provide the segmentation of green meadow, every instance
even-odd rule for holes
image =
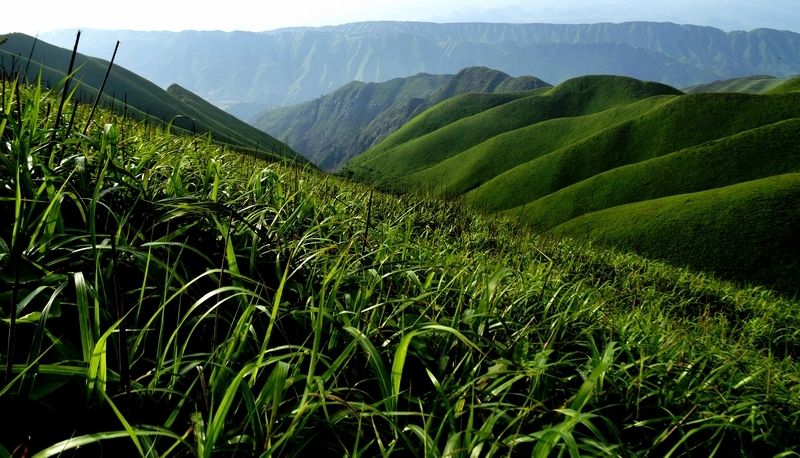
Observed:
[[[733,83],[721,85],[718,92],[683,93],[667,86],[614,76],[589,76],[572,79],[554,88],[542,90],[480,110],[469,98],[454,98],[423,113],[380,144],[351,161],[341,175],[393,192],[412,189],[442,198],[455,198],[481,212],[502,215],[541,233],[558,229],[554,234],[584,238],[719,275],[738,282],[774,288],[792,296],[800,290],[800,273],[792,257],[799,255],[794,239],[800,227],[793,217],[781,222],[755,218],[719,218],[711,231],[690,244],[675,226],[702,226],[716,210],[709,199],[699,199],[690,210],[678,212],[669,227],[649,222],[647,232],[659,236],[645,237],[632,212],[649,207],[644,202],[685,194],[698,193],[800,171],[800,144],[797,139],[800,99],[796,79],[785,78],[756,94],[728,91]],[[784,205],[777,197],[765,201],[768,213]],[[727,252],[724,262],[700,252]],[[716,206],[733,195],[722,192],[714,200]],[[789,224],[786,230],[772,230],[773,224]],[[616,218],[589,214],[605,211]],[[761,243],[765,236],[771,240],[769,248]],[[767,187],[759,196],[778,190]],[[670,250],[670,246],[687,246],[681,250]],[[428,118],[446,121],[425,123]],[[589,224],[576,219],[585,215]],[[634,202],[642,205],[621,208]]]
[[[66,98],[57,124],[58,84],[51,91],[3,80],[0,155],[0,210],[6,216],[0,232],[0,328],[5,336],[0,351],[4,380],[0,392],[0,412],[10,419],[0,431],[0,456],[419,456],[790,456],[800,452],[798,334],[800,303],[762,288],[747,288],[639,256],[606,249],[590,241],[536,234],[516,219],[483,215],[462,204],[412,193],[398,196],[318,172],[297,162],[278,162],[213,142],[209,135],[186,136],[100,108],[90,119],[90,108]],[[702,194],[716,206],[720,193],[738,196],[744,207],[729,214],[734,219],[755,209],[750,194],[789,199],[799,193],[797,175],[783,175]],[[676,203],[651,200],[654,214]],[[89,123],[87,135],[77,135],[73,126]]]

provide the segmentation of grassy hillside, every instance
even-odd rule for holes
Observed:
[[[402,180],[405,176],[438,164],[500,134],[551,119],[588,115],[657,95],[680,94],[677,90],[661,84],[644,82],[628,78],[607,76],[578,77],[547,91],[535,93],[488,109],[475,105],[474,99],[455,100],[445,111],[456,116],[441,116],[446,120],[452,122],[428,124],[428,117],[416,119],[382,143],[351,161],[344,169],[343,174],[359,180],[367,180],[386,187],[408,185]],[[430,111],[442,109],[438,105]]]
[[[800,225],[800,173],[775,176],[695,193],[678,195],[615,207],[575,218],[553,229],[554,234],[588,238],[624,249],[633,250],[644,255],[714,273],[724,277],[766,286],[781,291],[800,292],[800,240],[797,236]]]
[[[420,74],[407,78],[396,78],[383,83],[366,83],[356,80],[331,93],[298,105],[269,110],[258,117],[253,124],[257,128],[280,138],[302,153],[310,160],[323,166],[332,161],[328,158],[332,153],[334,147],[344,139],[355,134],[382,112],[397,104],[413,98],[427,97],[453,76]]]
[[[115,65],[112,69],[105,87],[103,103],[142,119],[149,117],[152,122],[172,123],[176,127],[192,132],[211,132],[215,140],[255,150],[257,143],[260,152],[269,154],[273,151],[290,159],[304,160],[291,149],[271,136],[235,118],[186,90],[176,86],[167,91],[123,68]],[[71,50],[56,47],[23,34],[12,34],[7,36],[8,40],[0,49],[0,56],[8,74],[18,71],[26,72],[28,81],[35,81],[40,72],[44,84],[51,86],[65,78],[71,57]],[[109,62],[79,54],[75,58],[75,80],[81,83],[74,96],[85,103],[92,103],[102,84]],[[113,52],[114,42],[109,42],[109,58]]]
[[[800,77],[795,77],[776,87],[771,89],[766,93],[772,94],[776,94],[800,91]]]
[[[686,93],[711,92],[724,92],[763,93],[772,89],[792,79],[791,77],[779,78],[767,75],[757,75],[745,77],[722,80],[704,84],[692,86],[682,90]]]
[[[502,177],[504,172],[550,154],[609,128],[641,116],[671,101],[676,96],[659,96],[649,98],[627,105],[584,116],[551,119],[498,135],[428,168],[407,176],[401,181],[407,186],[423,188],[429,183],[436,183],[436,188],[432,190],[436,196],[459,196],[481,186],[497,177]],[[484,195],[481,190],[470,201],[489,210],[497,210],[490,207],[495,201]],[[506,201],[498,198],[497,203]],[[480,202],[476,201],[481,193]]]
[[[538,229],[549,229],[584,214],[620,205],[675,195],[696,192],[793,172],[800,172],[800,137],[796,134],[800,129],[800,119],[796,118],[746,131],[729,137],[688,148],[656,158],[612,169],[554,192],[509,211],[509,215],[527,221]]]
[[[793,91],[793,79],[774,88],[768,94],[714,93],[681,94],[674,90],[615,77],[582,77],[542,93],[534,94],[481,111],[474,110],[470,100],[456,98],[427,111],[381,144],[349,163],[345,175],[395,191],[419,189],[440,197],[458,197],[472,207],[491,213],[502,212],[515,221],[544,232],[584,215],[627,204],[717,188],[788,173],[800,172],[800,144],[796,134],[800,125],[800,94]],[[719,263],[711,258],[687,259],[685,264],[701,270],[705,259],[709,270],[738,281],[766,282],[792,295],[798,286],[789,279],[800,275],[796,265],[779,256],[774,267],[746,261],[749,253],[742,249],[731,256],[740,256],[741,271],[719,269]],[[727,243],[746,244],[748,239],[730,240],[709,238],[718,250]],[[447,120],[420,128],[427,118]],[[440,114],[458,113],[461,107],[466,115],[446,117]],[[718,219],[719,225],[734,224],[732,219]],[[779,241],[789,233],[780,232],[775,235]],[[621,248],[635,249],[634,245],[620,243]],[[731,237],[741,236],[743,232],[730,231]],[[661,251],[646,251],[653,256],[661,256]],[[674,263],[681,259],[677,256],[665,258]],[[766,251],[777,249],[774,244],[763,247]],[[758,220],[747,220],[741,224],[757,224]],[[750,228],[751,233],[769,229]]]
[[[788,456],[800,452],[796,421],[800,383],[800,303],[761,289],[745,289],[691,271],[583,243],[535,235],[508,221],[483,216],[455,203],[386,194],[310,170],[231,153],[201,137],[184,137],[101,110],[87,136],[76,135],[67,122],[87,123],[88,108],[68,101],[56,129],[57,96],[25,86],[5,92],[0,104],[0,211],[8,224],[0,225],[0,363],[0,412],[11,419],[0,428],[0,456],[203,456],[488,456]],[[718,217],[764,217],[791,224],[798,216],[798,175],[767,179],[742,191],[764,199],[740,198],[744,206],[723,204]]]
[[[348,84],[330,94],[296,106],[279,108],[267,111],[253,124],[259,128],[277,136],[301,152],[312,161],[325,170],[337,170],[350,159],[377,144],[418,114],[438,103],[460,94],[471,93],[522,92],[550,85],[534,77],[513,78],[504,73],[483,67],[474,67],[462,70],[455,75],[435,75],[421,74],[407,78],[396,78],[384,83],[365,83],[356,81]]]
[[[612,169],[658,157],[687,148],[788,119],[800,117],[800,94],[788,94],[781,96],[732,94],[695,94],[676,98],[641,117],[616,125],[611,124],[601,132],[588,136],[549,154],[531,160],[502,174],[498,174],[483,186],[472,191],[468,198],[481,208],[494,211],[517,207]],[[796,154],[793,143],[779,143],[774,146],[787,147],[774,153],[773,160],[781,162],[784,154]],[[765,137],[765,145],[746,145],[741,148],[761,148],[769,144]],[[731,172],[705,169],[705,174],[727,173]],[[735,144],[727,143],[730,148],[739,149]],[[737,137],[733,140],[746,140],[746,137]],[[700,181],[707,180],[699,176]]]

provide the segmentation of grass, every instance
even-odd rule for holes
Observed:
[[[795,76],[782,84],[767,91],[766,93],[772,94],[776,94],[794,92],[800,91],[800,77]]]
[[[641,101],[586,116],[551,119],[498,135],[455,156],[449,158],[431,167],[404,177],[403,183],[416,188],[423,188],[431,183],[436,183],[435,195],[446,197],[466,194],[508,171],[532,161],[546,156],[614,126],[639,117],[671,101],[675,96],[649,97]],[[485,208],[491,205],[484,195],[479,195],[481,207]],[[479,190],[475,194],[482,194]]]
[[[453,76],[420,74],[406,78],[395,78],[382,83],[369,83],[354,81],[327,95],[293,106],[275,108],[264,113],[253,124],[259,129],[276,135],[316,163],[326,163],[328,153],[332,155],[331,148],[367,126],[371,120],[395,104],[417,97],[427,97]]]
[[[673,99],[640,117],[618,124],[611,122],[601,132],[578,139],[565,147],[529,161],[494,177],[483,186],[474,190],[467,198],[480,208],[495,211],[516,207],[543,197],[571,185],[616,168],[658,157],[784,120],[800,117],[800,97],[794,94],[771,96],[740,94],[693,94]],[[706,170],[709,174],[729,172]],[[778,151],[775,156],[779,160],[782,151]]]
[[[304,160],[300,155],[273,137],[237,119],[179,86],[173,86],[167,92],[147,80],[119,66],[114,66],[108,77],[101,100],[104,105],[127,115],[196,133],[211,132],[216,141],[232,144],[265,154],[285,155],[289,159]],[[46,87],[65,78],[68,65],[72,57],[71,51],[48,44],[23,34],[10,34],[7,41],[0,50],[4,73],[11,76],[18,72],[24,74],[29,81],[35,81],[39,73]],[[92,103],[102,84],[108,65],[106,61],[77,54],[75,60],[75,79],[82,82],[74,97],[84,103]]]
[[[539,230],[551,229],[583,214],[630,203],[707,190],[782,174],[800,172],[800,141],[796,134],[800,126],[800,119],[794,118],[754,129],[648,160],[616,168],[571,185],[509,211],[509,216],[528,221]]]
[[[184,137],[100,110],[86,136],[68,135],[70,116],[84,124],[88,108],[65,102],[62,126],[54,131],[57,93],[5,81],[2,91],[0,209],[14,223],[0,227],[0,328],[10,336],[0,348],[0,360],[9,375],[0,391],[0,409],[15,418],[0,431],[2,455],[233,456],[302,456],[321,453],[354,456],[548,456],[552,455],[643,456],[785,456],[800,451],[796,430],[800,381],[797,338],[800,304],[761,289],[743,289],[701,274],[586,244],[535,235],[509,221],[486,217],[455,204],[412,195],[396,197],[289,163],[271,163],[215,145],[206,136]]]
[[[711,92],[734,92],[751,93],[755,94],[760,93],[764,93],[789,81],[792,78],[777,78],[773,76],[763,75],[756,75],[745,77],[721,80],[705,84],[701,84],[684,89],[684,93]]]
[[[421,115],[377,146],[354,159],[344,168],[343,175],[360,180],[370,181],[386,188],[404,188],[403,177],[440,163],[500,134],[551,119],[588,115],[657,95],[680,94],[677,90],[661,84],[643,82],[630,78],[606,76],[592,76],[575,78],[549,90],[538,90],[529,96],[506,102],[489,109],[475,110],[469,101],[465,104],[467,108],[462,112],[461,99],[454,98],[451,105],[457,114],[455,120],[443,125],[436,123],[431,128],[418,129],[418,125],[426,122],[428,118]]]
[[[458,95],[468,93],[500,93],[523,92],[549,85],[534,77],[513,78],[504,73],[484,67],[469,67],[453,75],[431,75],[423,73],[405,78],[395,78],[382,83],[368,83],[354,81],[329,94],[295,106],[275,108],[263,114],[255,123],[258,128],[275,134],[298,150],[324,170],[338,170],[350,159],[376,145],[420,113],[438,103]]]
[[[626,204],[701,191],[798,171],[797,121],[800,117],[798,93],[788,90],[765,94],[723,93],[667,94],[663,87],[615,77],[586,77],[567,82],[542,94],[530,95],[422,132],[414,123],[444,113],[457,113],[459,107],[472,107],[469,101],[456,98],[424,113],[373,150],[352,161],[342,175],[400,192],[415,189],[442,198],[457,198],[480,211],[503,214],[535,230],[546,231],[583,215]],[[664,249],[648,250],[646,254],[716,272],[725,278],[771,286],[779,284],[782,292],[793,294],[795,282],[783,280],[797,275],[798,270],[789,258],[777,256],[778,264],[748,262],[752,254],[746,249],[731,250],[727,259],[742,269],[722,269],[717,261],[687,253],[686,261]],[[745,225],[741,232],[724,226],[714,230],[738,234],[742,239],[716,238],[703,239],[723,251],[726,245],[748,246],[746,235],[770,229],[758,219],[719,219],[719,224]],[[608,244],[630,249],[633,245],[618,237],[605,239]],[[792,232],[780,232],[781,243],[768,245],[776,250]],[[618,220],[607,219],[607,224],[619,224]],[[601,232],[604,228],[595,225],[593,230]]]
[[[796,236],[800,221],[797,202],[800,202],[800,174],[794,173],[774,176],[704,191],[670,196],[611,208],[577,217],[553,229],[554,233],[588,237],[622,248],[634,250],[644,255],[668,260],[674,264],[690,266],[744,282],[752,282],[792,294],[800,290],[800,281],[795,273],[799,270],[800,245]]]

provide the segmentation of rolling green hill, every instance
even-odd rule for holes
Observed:
[[[680,194],[696,192],[787,173],[800,172],[800,118],[795,118],[761,127],[647,160],[615,168],[569,186],[508,211],[511,216],[524,219],[539,229],[551,229],[583,214],[621,205]]]
[[[611,123],[602,131],[578,140],[567,146],[530,160],[494,177],[483,186],[472,191],[468,198],[481,208],[491,211],[503,210],[525,204],[614,168],[645,161],[687,148],[788,119],[800,117],[800,94],[789,96],[767,96],[728,93],[724,94],[696,94],[679,97],[638,118],[615,125]],[[755,140],[756,148],[769,144],[768,140],[760,138]],[[739,149],[738,145],[728,143],[729,149]],[[794,144],[783,144],[791,150]],[[759,131],[760,136],[771,131]],[[719,173],[707,169],[705,173]]]
[[[421,114],[382,143],[348,163],[342,174],[393,191],[420,189],[442,197],[459,197],[470,205],[490,213],[501,212],[516,221],[545,232],[560,226],[560,233],[577,234],[577,229],[564,230],[581,216],[636,203],[647,209],[645,203],[682,194],[704,192],[800,171],[800,93],[794,92],[797,80],[790,80],[761,95],[727,92],[683,94],[671,88],[618,77],[578,77],[545,92],[530,94],[480,111],[469,97],[454,98]],[[799,286],[791,278],[800,276],[797,265],[767,252],[786,242],[787,231],[775,232],[776,244],[765,246],[765,256],[783,264],[766,270],[765,263],[741,261],[741,268],[721,269],[718,260],[686,257],[684,264],[742,281],[747,280],[792,292]],[[745,234],[763,234],[772,224],[771,220],[742,219],[736,231],[726,227],[734,220],[718,218],[710,253],[723,244],[738,246],[761,243]],[[659,249],[645,250],[653,241],[634,246],[617,235],[601,238],[604,242],[663,258]],[[714,200],[698,199],[694,213],[706,204],[712,216],[727,194],[716,194]],[[612,224],[611,216],[594,222],[590,238],[606,232],[602,224]],[[664,258],[680,264],[681,255]],[[741,256],[753,256],[747,250],[740,250]],[[420,127],[427,120],[443,120]],[[614,224],[624,226],[622,216]],[[773,187],[758,192],[768,194]]]
[[[731,92],[754,93],[763,93],[775,88],[792,79],[792,77],[778,78],[767,75],[755,75],[746,77],[720,80],[704,84],[696,85],[683,89],[684,93],[713,92]]]
[[[772,94],[776,94],[800,91],[800,76],[791,79],[782,84],[767,91],[767,93]]]
[[[421,74],[406,78],[396,78],[384,83],[365,83],[356,81],[348,84],[330,94],[296,106],[275,108],[266,112],[254,122],[255,126],[278,137],[325,170],[337,170],[350,159],[377,144],[415,116],[436,104],[460,94],[471,93],[506,93],[527,91],[550,85],[532,76],[513,78],[504,73],[483,67],[473,67],[462,70],[455,75],[435,75]]]
[[[210,132],[215,140],[255,150],[257,144],[260,152],[271,155],[274,150],[276,156],[305,161],[296,152],[271,136],[235,118],[190,92],[176,85],[166,91],[143,78],[119,66],[114,64],[103,92],[102,102],[142,119],[146,117],[166,123],[172,122],[174,126],[199,133]],[[12,34],[5,36],[8,40],[0,49],[0,56],[7,72],[26,71],[28,80],[34,81],[40,72],[44,85],[53,85],[65,78],[72,52],[22,34]],[[103,60],[78,54],[75,59],[75,79],[81,83],[74,96],[86,103],[92,103],[101,85],[109,63]],[[113,41],[109,45],[109,57],[113,50]]]
[[[429,96],[453,75],[436,75],[420,74],[409,78],[396,78],[384,83],[368,83],[354,81],[327,95],[291,107],[280,107],[264,112],[252,124],[260,130],[271,133],[304,154],[307,158],[325,168],[335,163],[336,158],[340,143],[354,135],[381,113],[397,104],[416,98]]]
[[[678,265],[686,265],[698,270],[709,271],[726,278],[765,286],[790,293],[800,291],[800,236],[800,173],[775,176],[695,193],[677,195],[621,206],[583,215],[555,228],[553,234],[568,235],[578,238],[590,238],[622,249],[635,251],[649,257],[663,259]]]
[[[448,103],[438,105],[411,122],[379,145],[354,159],[345,168],[342,174],[360,180],[372,181],[385,187],[397,185],[403,187],[417,183],[413,179],[405,180],[407,176],[433,166],[501,134],[555,118],[576,117],[599,112],[657,95],[677,95],[681,92],[663,84],[642,82],[631,78],[607,76],[592,76],[575,78],[547,91],[541,91],[482,110],[481,98],[472,96],[454,99]],[[430,123],[431,118],[444,120]],[[433,183],[432,188],[437,188],[439,183]]]

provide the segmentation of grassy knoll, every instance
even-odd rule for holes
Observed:
[[[800,98],[792,79],[764,94],[716,93],[671,94],[661,87],[613,77],[586,77],[446,123],[423,131],[413,123],[349,164],[345,175],[400,192],[415,188],[439,197],[458,197],[467,204],[487,213],[503,212],[510,218],[533,229],[546,231],[582,215],[630,203],[707,190],[788,173],[800,172],[800,145],[796,134],[800,125]],[[710,270],[730,279],[780,286],[782,292],[794,294],[795,283],[777,279],[795,277],[800,271],[787,257],[777,257],[775,265],[749,262],[749,250],[732,251],[726,260],[739,259],[737,269],[720,269],[720,261],[705,257],[690,257],[681,263],[679,254],[663,258],[702,270],[705,259]],[[459,106],[471,106],[457,97],[418,116],[416,123],[442,113],[457,113]],[[745,245],[749,239],[711,238],[709,250],[723,250],[726,244]],[[775,243],[764,245],[766,252],[777,248],[792,231],[777,231]],[[771,223],[748,219],[741,224],[763,224],[751,231],[768,231]],[[629,250],[632,245],[611,237],[607,242]],[[718,224],[738,224],[734,219],[719,218]],[[750,229],[729,232],[730,236],[747,234]],[[647,250],[648,255],[659,257],[663,251]],[[729,228],[720,226],[717,231],[726,232]]]
[[[764,93],[785,83],[791,79],[790,77],[782,78],[766,75],[755,75],[752,76],[715,81],[710,83],[702,84],[683,89],[684,93],[713,92],[732,92],[751,93],[755,94],[760,93]]]
[[[481,208],[491,211],[498,211],[522,205],[609,170],[654,158],[784,120],[800,117],[800,94],[767,95],[731,94],[693,94],[677,98],[638,118],[608,128],[594,135],[588,136],[555,152],[532,160],[495,177],[485,185],[472,191],[466,197]],[[742,148],[758,148],[757,139]],[[779,161],[784,151],[780,149],[772,159]],[[709,169],[705,173],[712,174],[717,172]],[[735,147],[730,141],[727,146]]]
[[[496,93],[525,92],[550,85],[532,76],[514,78],[502,72],[484,67],[468,67],[453,75],[431,75],[423,73],[404,78],[395,78],[382,83],[351,82],[331,93],[295,106],[274,108],[263,113],[254,123],[256,127],[277,136],[302,153],[323,170],[338,170],[350,159],[378,144],[418,114],[437,104],[455,96],[468,93]]]
[[[352,160],[344,169],[344,174],[361,180],[369,180],[387,187],[396,186],[395,181],[413,173],[432,166],[500,134],[554,118],[582,116],[595,113],[657,95],[677,95],[681,92],[667,86],[655,83],[647,83],[630,78],[607,76],[592,76],[573,79],[551,89],[535,93],[474,114],[472,110],[468,110],[460,117],[443,126],[433,125],[434,131],[419,129],[418,125],[428,120],[421,115],[382,143]],[[455,110],[447,110],[456,113],[461,99],[455,97],[452,101]],[[407,129],[423,136],[416,136],[405,133]]]
[[[782,84],[767,91],[766,93],[773,94],[786,93],[791,92],[795,92],[800,91],[800,76],[790,79]]]
[[[795,118],[746,131],[742,133],[665,155],[660,157],[613,169],[561,189],[508,212],[510,216],[529,222],[536,229],[547,230],[581,215],[620,205],[675,195],[701,191],[792,172],[800,172],[800,119]]]
[[[0,359],[5,380],[0,387],[0,412],[13,419],[0,430],[0,455],[71,456],[440,456],[787,456],[800,451],[797,429],[800,382],[800,303],[761,289],[744,289],[686,270],[577,242],[537,236],[503,220],[485,217],[456,204],[413,196],[392,196],[312,171],[232,153],[204,137],[183,137],[103,111],[97,114],[86,137],[75,135],[67,119],[86,122],[87,107],[67,102],[61,127],[55,128],[57,96],[26,86],[2,92],[0,119],[0,211],[10,224],[0,226]],[[797,178],[791,186],[776,188],[797,193]]]
[[[395,78],[382,83],[369,83],[354,81],[329,94],[294,106],[274,108],[260,115],[253,124],[259,129],[277,136],[305,154],[310,159],[319,163],[325,162],[331,148],[366,126],[379,114],[395,104],[412,99],[429,96],[445,83],[453,75],[437,75],[419,74],[406,78]]]
[[[458,196],[478,187],[507,171],[538,158],[545,156],[607,129],[612,126],[634,119],[672,100],[676,96],[658,96],[586,116],[551,119],[498,135],[459,154],[442,161],[435,165],[404,177],[402,181],[407,187],[424,188],[431,183],[436,183],[435,195],[444,196]]]
[[[554,233],[589,237],[621,248],[634,250],[645,255],[667,260],[676,264],[691,266],[742,281],[753,281],[781,291],[800,291],[800,281],[796,274],[800,269],[800,240],[797,236],[797,230],[800,225],[800,173],[775,176],[696,193],[676,195],[607,209],[573,219],[555,228]]]

